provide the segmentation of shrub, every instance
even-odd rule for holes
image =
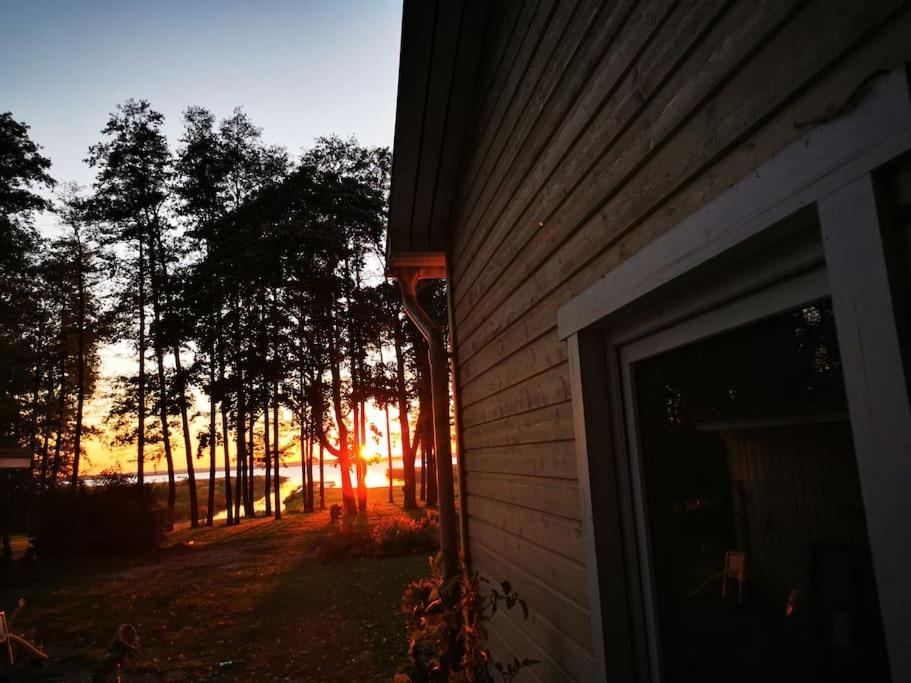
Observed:
[[[425,517],[418,520],[407,519],[389,516],[379,519],[372,527],[365,524],[345,526],[329,532],[326,537],[319,542],[315,549],[316,558],[324,562],[343,558],[378,557],[393,557],[409,555],[432,551],[439,547],[438,524],[436,520]]]
[[[439,546],[439,526],[437,520],[427,517],[416,520],[393,517],[387,517],[378,521],[372,528],[372,535],[376,550],[376,555],[382,557],[390,557],[423,553],[436,550]]]
[[[526,619],[528,615],[527,605],[513,590],[508,581],[502,581],[498,588],[483,589],[489,582],[476,572],[472,573],[463,566],[461,575],[446,579],[441,575],[439,554],[432,566],[431,576],[411,583],[403,594],[402,607],[410,632],[408,652],[410,659],[406,669],[395,677],[395,683],[465,682],[470,683],[491,683],[496,680],[512,681],[522,669],[536,664],[536,660],[515,658],[512,662],[503,663],[494,660],[487,646],[487,633],[485,624],[501,606],[510,609],[518,605]],[[499,679],[494,678],[493,670],[498,671]]]
[[[316,558],[323,562],[327,562],[345,558],[373,557],[375,549],[373,539],[366,527],[350,527],[336,530],[331,532],[320,542],[315,551]]]
[[[58,555],[136,555],[158,549],[164,541],[165,515],[158,506],[155,494],[148,487],[137,487],[129,478],[108,478],[94,486],[69,487],[43,492],[38,527],[33,542],[39,554]]]

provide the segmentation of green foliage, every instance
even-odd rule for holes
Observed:
[[[501,607],[510,610],[519,605],[524,619],[528,618],[528,607],[505,579],[497,588],[486,588],[489,581],[476,572],[472,573],[463,567],[462,575],[446,578],[442,575],[439,555],[431,566],[431,576],[412,583],[407,587],[402,600],[402,609],[410,631],[409,644],[410,660],[406,670],[396,677],[396,683],[462,682],[483,683],[499,680],[512,681],[522,669],[534,665],[537,660],[516,658],[511,662],[504,663],[494,660],[487,646],[487,630],[485,625]],[[498,671],[499,679],[494,677],[493,670]]]
[[[50,160],[40,154],[40,147],[31,140],[28,134],[29,126],[14,119],[11,112],[0,113],[0,216],[6,220],[37,210],[50,209],[49,203],[45,199],[33,191],[33,185],[52,187],[55,183],[48,173],[51,165]]]
[[[36,190],[40,187],[51,188],[55,183],[48,173],[51,161],[40,154],[40,147],[29,138],[27,125],[15,120],[10,112],[0,113],[0,439],[5,444],[27,445],[30,428],[27,420],[28,404],[35,392],[35,352],[42,340],[34,334],[44,321],[44,310],[36,290],[42,243],[33,225],[33,216],[36,211],[49,209],[50,205]]]

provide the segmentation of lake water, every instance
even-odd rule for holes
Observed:
[[[386,461],[368,464],[367,473],[367,484],[369,488],[388,486],[388,466]],[[302,485],[303,479],[300,463],[280,466],[280,474],[288,479],[288,483],[298,487]],[[333,462],[327,462],[324,467],[325,483],[327,487],[341,487],[340,469]],[[400,486],[404,483],[401,477],[401,458],[393,458],[394,486]],[[167,473],[145,473],[145,481],[149,483],[167,482]],[[207,480],[209,476],[208,463],[203,467],[201,462],[196,471],[196,480]],[[313,472],[315,484],[319,485],[319,469],[318,462],[314,461]],[[184,473],[179,473],[174,476],[179,481],[186,480],[188,476]],[[256,475],[265,475],[265,469],[257,466],[254,470]],[[216,475],[217,480],[225,477],[223,469],[218,469]],[[231,470],[232,480],[236,477],[235,463]],[[418,478],[420,476],[420,462],[417,463]],[[356,483],[354,472],[352,467],[352,482]]]

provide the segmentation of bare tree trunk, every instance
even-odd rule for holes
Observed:
[[[281,491],[279,434],[278,425],[279,418],[278,411],[278,384],[276,380],[273,384],[274,399],[273,404],[273,436],[274,462],[275,480],[274,501],[276,519],[281,519],[282,506]],[[268,451],[265,457],[269,458]]]
[[[60,352],[58,369],[59,377],[59,390],[57,396],[56,425],[56,434],[53,463],[51,477],[51,487],[56,486],[61,465],[63,436],[66,429],[66,394],[67,390],[66,383],[65,351],[66,347],[62,340]]]
[[[53,368],[49,367],[47,374],[47,383],[45,389],[45,413],[44,422],[42,428],[41,464],[39,478],[40,487],[43,491],[47,485],[47,478],[50,465],[49,459],[50,445],[50,437],[52,429],[51,411],[51,407],[54,403],[55,399],[54,391],[55,379]]]
[[[396,389],[398,405],[398,415],[401,441],[404,485],[403,490],[404,499],[402,504],[405,509],[417,509],[415,466],[415,452],[411,445],[411,440],[409,418],[409,407],[405,381],[405,369],[402,342],[401,322],[397,319],[395,322],[393,338],[396,357]]]
[[[365,478],[366,474],[366,464],[363,449],[363,443],[361,439],[361,409],[356,401],[353,410],[354,458],[357,492],[357,507],[360,514],[367,514],[367,494]]]
[[[234,511],[236,525],[240,520],[240,511],[242,499],[246,497],[246,450],[244,426],[245,420],[245,412],[243,409],[243,400],[238,398],[238,409],[235,417],[236,463],[236,491]],[[243,393],[242,387],[239,391],[239,396]]]
[[[313,468],[313,453],[314,445],[312,440],[308,438],[307,457],[307,507],[309,512],[314,512],[314,491]]]
[[[77,260],[78,264],[77,285],[77,346],[77,395],[76,418],[74,429],[74,436],[73,455],[71,479],[73,486],[77,486],[79,474],[85,393],[85,327],[86,323],[85,296],[84,257],[81,239],[76,228],[76,242],[78,246]]]
[[[305,512],[314,512],[311,510],[307,509],[307,458],[306,451],[304,447],[304,422],[301,418],[301,431],[300,435],[301,443],[301,509]]]
[[[339,440],[339,447],[334,453],[339,460],[343,499],[346,515],[357,515],[357,507],[351,481],[351,456],[348,431],[342,410],[341,389],[341,379],[335,335],[333,330],[331,335],[330,350],[330,369],[332,380],[332,395]],[[330,452],[334,451],[329,447]]]
[[[361,437],[361,403],[358,398],[360,388],[358,346],[356,338],[352,305],[352,289],[350,265],[347,258],[344,263],[344,272],[346,307],[346,314],[348,330],[349,346],[348,358],[352,400],[352,429],[353,439],[352,454],[356,477],[357,489],[357,511],[362,514],[367,514],[367,494],[365,478],[366,470],[362,448],[363,443]]]
[[[255,517],[255,493],[254,489],[255,481],[255,454],[254,427],[256,420],[255,409],[251,409],[249,420],[249,429],[247,454],[247,497],[245,503],[248,507],[246,514],[251,517]]]
[[[56,486],[61,463],[61,456],[63,433],[65,429],[65,403],[64,388],[61,383],[60,391],[58,397],[57,422],[55,446],[51,477],[51,487]]]
[[[310,440],[307,436],[307,423],[308,425],[306,402],[304,398],[306,395],[304,383],[303,373],[299,372],[298,382],[301,399],[298,418],[299,422],[299,431],[302,485],[301,490],[301,499],[303,511],[308,513],[313,511],[312,506],[312,469],[308,477],[307,454],[311,446]],[[311,494],[308,500],[308,490]]]
[[[190,520],[192,528],[198,528],[199,514],[192,440],[186,398],[187,385],[180,355],[179,340],[171,340],[171,347],[174,363],[177,386],[180,393],[179,408],[181,419],[187,474],[187,479],[190,508]],[[160,270],[158,288],[164,295],[166,310],[173,310],[173,300],[171,296],[164,250],[160,230],[156,230],[153,236],[156,242]]]
[[[360,436],[359,441],[361,445],[359,451],[360,457],[358,458],[359,470],[358,488],[359,500],[359,509],[363,514],[367,514],[367,499],[368,491],[366,482],[367,474],[367,452],[366,454],[368,440],[366,428],[366,406],[365,402],[361,402],[359,415],[360,421]],[[361,372],[359,376],[364,376]]]
[[[199,513],[193,449],[186,398],[186,381],[179,354],[179,348],[175,345],[173,352],[176,374],[180,396],[179,406],[181,417],[186,462],[190,509],[190,520],[192,528],[197,528],[199,524]]]
[[[389,479],[388,494],[389,502],[394,503],[394,480],[393,463],[391,437],[391,430],[388,403],[384,407],[386,427],[387,455],[388,469],[388,481]]]
[[[168,419],[168,399],[167,380],[164,367],[164,355],[161,324],[161,285],[158,275],[158,260],[156,256],[155,242],[153,237],[150,244],[149,255],[149,268],[151,283],[151,292],[154,328],[153,341],[153,350],[156,358],[159,399],[159,415],[161,426],[161,435],[164,448],[168,478],[167,522],[169,528],[173,528],[174,510],[176,499],[176,487],[173,458],[170,439]]]
[[[264,428],[263,432],[264,452],[265,478],[265,512],[266,516],[272,516],[271,489],[271,460],[270,439],[269,408],[269,393],[268,389],[264,393]],[[278,477],[277,471],[275,484],[277,491],[279,487]]]
[[[424,445],[425,457],[427,464],[427,484],[426,497],[427,505],[432,507],[437,505],[438,499],[438,494],[436,482],[436,464],[435,449],[431,440],[425,438]]]
[[[232,506],[233,502],[231,475],[230,448],[230,431],[228,415],[228,396],[222,392],[221,408],[222,426],[222,436],[224,460],[225,495],[226,505],[226,524],[230,526],[235,523],[235,519]],[[219,383],[220,388],[224,393],[225,381],[225,367],[223,351],[223,346],[219,342],[218,351],[218,361]]]
[[[158,380],[160,396],[159,403],[159,415],[162,432],[162,438],[165,454],[168,478],[168,497],[167,504],[169,529],[173,527],[174,511],[176,499],[176,486],[174,466],[169,433],[166,395],[167,391],[164,373],[163,352],[156,342],[155,352],[158,371]]]
[[[426,501],[427,485],[427,463],[425,447],[423,443],[419,443],[421,458],[421,470],[420,493],[420,500]]]
[[[324,448],[322,443],[319,444],[319,472],[320,476],[319,491],[319,501],[320,511],[325,510],[325,496],[324,473]]]
[[[138,394],[137,417],[137,484],[141,487],[144,483],[145,410],[146,403],[145,368],[145,350],[146,346],[145,331],[145,264],[143,239],[141,235],[138,240],[139,250],[138,314],[139,320],[138,345]]]
[[[209,437],[209,453],[210,457],[209,468],[209,480],[206,519],[206,526],[210,527],[214,525],[215,492],[216,478],[217,436],[215,390],[215,353],[213,348],[210,357],[212,366],[210,369],[210,404]]]
[[[233,502],[233,497],[231,477],[230,446],[229,421],[228,416],[227,402],[223,399],[221,406],[223,438],[224,468],[226,510],[226,522],[228,526],[235,524],[237,519],[232,506]]]

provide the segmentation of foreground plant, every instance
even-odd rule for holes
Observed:
[[[487,632],[485,624],[502,606],[511,611],[518,604],[525,620],[528,616],[528,607],[506,580],[500,582],[499,589],[486,586],[491,582],[477,572],[470,572],[463,564],[460,576],[443,578],[439,554],[431,563],[431,576],[411,583],[403,595],[402,606],[409,628],[409,662],[406,670],[396,676],[396,683],[448,682],[485,683],[498,680],[512,681],[522,669],[537,664],[536,660],[524,658],[505,663],[494,660],[487,645]]]

